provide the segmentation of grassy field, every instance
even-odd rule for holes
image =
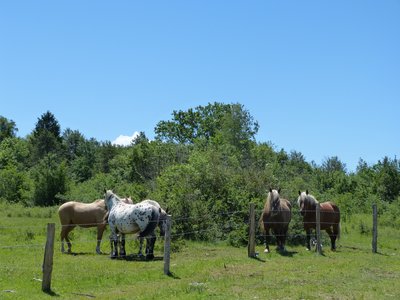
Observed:
[[[0,208],[0,299],[178,299],[394,299],[398,299],[400,292],[400,231],[390,227],[379,227],[378,254],[371,253],[371,216],[353,216],[349,222],[342,224],[342,236],[336,252],[330,252],[328,243],[324,248],[324,256],[319,256],[312,252],[307,252],[303,246],[294,246],[288,245],[286,254],[282,255],[274,251],[269,254],[263,254],[263,248],[260,244],[256,250],[260,253],[258,259],[247,258],[247,247],[236,248],[220,243],[179,242],[179,250],[171,255],[171,276],[163,276],[163,261],[159,259],[150,262],[134,260],[111,260],[107,254],[95,255],[95,229],[74,229],[73,234],[73,255],[60,254],[59,248],[59,225],[55,208],[33,208],[27,209],[19,206],[2,204]],[[52,281],[52,293],[46,294],[41,291],[41,268],[45,244],[46,226],[48,222],[56,222],[56,243]],[[133,240],[128,243],[128,253],[137,252],[137,242]],[[101,249],[107,253],[109,249],[107,229]],[[157,258],[162,256],[162,242],[157,242]]]

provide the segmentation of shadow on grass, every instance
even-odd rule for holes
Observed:
[[[281,256],[288,257],[292,257],[297,254],[299,253],[296,251],[278,251],[278,252]]]
[[[265,263],[266,261],[266,260],[259,258],[261,257],[255,256],[254,257],[250,257],[250,258],[258,261],[261,262]]]
[[[182,279],[180,277],[176,275],[172,272],[169,272],[167,275],[167,276],[172,278],[175,279]]]
[[[119,260],[134,261],[150,262],[153,261],[162,261],[164,258],[161,256],[156,256],[152,259],[146,259],[146,257],[144,256],[140,256],[136,254],[130,254],[132,255],[127,255],[124,257],[120,257],[116,258]]]
[[[43,291],[44,293],[50,296],[55,297],[60,297],[60,295],[51,290],[47,290],[49,291]]]
[[[72,252],[68,253],[64,253],[64,254],[74,256],[105,256],[110,254],[107,253],[102,253],[98,254],[93,252]]]

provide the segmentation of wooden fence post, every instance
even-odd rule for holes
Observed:
[[[321,204],[317,203],[316,208],[316,231],[317,241],[316,250],[318,254],[320,254],[322,253],[321,240],[320,223],[320,205]]]
[[[164,246],[164,273],[165,275],[169,275],[171,274],[170,269],[170,254],[171,234],[171,215],[167,215],[167,219],[166,224],[167,224],[165,233]]]
[[[255,256],[256,258],[255,251],[255,214],[254,203],[250,203],[249,222],[249,232],[248,251],[248,257],[254,258]]]
[[[373,224],[372,241],[372,251],[373,253],[377,253],[377,239],[378,235],[377,228],[377,208],[376,204],[374,204],[372,205],[373,215]]]
[[[48,223],[47,226],[47,237],[45,249],[43,265],[42,268],[43,272],[42,287],[42,291],[46,292],[50,292],[51,290],[51,277],[53,265],[54,244],[55,228],[55,224],[53,223]]]

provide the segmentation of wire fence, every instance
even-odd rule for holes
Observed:
[[[27,248],[43,248],[44,244],[38,243],[29,243],[29,239],[33,239],[34,235],[36,240],[38,236],[42,236],[44,243],[45,233],[45,224],[40,225],[14,225],[10,226],[0,225],[0,231],[16,231],[16,236],[19,236],[14,244],[4,244],[1,240],[0,235],[0,249]],[[188,225],[187,227],[197,227],[196,221],[203,221],[205,216],[191,216],[187,217],[179,216],[172,218],[172,230],[170,237],[174,239],[185,237],[201,233],[214,233],[216,228],[204,228],[184,230],[178,231],[174,230],[174,224],[178,223]],[[222,216],[228,218],[237,215],[245,216],[242,225],[249,225],[249,210],[235,210],[212,215],[210,213],[208,219],[211,220]],[[263,210],[255,210],[255,219],[256,232],[255,237],[258,241],[262,240],[265,236],[263,232],[261,219]],[[90,243],[96,244],[99,240],[95,237],[88,239],[87,235],[83,237],[78,234],[74,234],[70,241],[75,245]],[[56,223],[56,233],[60,232],[62,227],[76,227],[75,231],[80,227],[95,227],[99,225],[105,225],[104,221],[97,223],[85,223],[61,225]],[[288,232],[286,236],[289,239],[304,240],[306,236],[305,232],[300,233],[298,232],[294,233]],[[282,224],[286,224],[288,222],[274,221],[267,221],[270,226]],[[136,235],[127,235],[125,241],[137,241]],[[321,228],[332,223],[322,220],[320,222]],[[317,225],[316,220],[309,220],[306,224]],[[100,241],[104,241],[109,240],[106,231],[104,236]],[[315,215],[315,210],[307,210],[306,213]],[[334,215],[339,212],[330,211],[325,214]],[[26,242],[19,244],[17,240],[24,240],[25,238]],[[163,240],[164,237],[158,235],[156,239]],[[59,234],[57,234],[56,242],[60,242]],[[271,231],[270,236],[275,236]],[[299,226],[303,226],[302,222]]]
[[[43,250],[45,249],[46,235],[45,224],[38,224],[33,226],[29,225],[0,225],[0,252],[15,251],[20,255],[25,251],[35,252],[30,256],[33,260],[30,266],[23,266],[14,267],[20,270],[32,271],[34,280],[38,281],[43,269]],[[212,215],[208,213],[208,219],[211,220],[222,216],[227,217],[240,216],[242,220],[240,224],[249,228],[249,244],[250,240],[251,225],[254,226],[254,232],[252,238],[255,239],[255,244],[261,245],[265,237],[260,222],[263,210],[254,210],[253,216],[248,210],[236,210]],[[180,230],[173,230],[169,233],[167,238],[174,240],[186,237],[194,234],[207,233],[213,233],[216,228],[201,228],[195,229],[197,221],[203,220],[200,216],[179,216],[172,219],[172,229],[176,223],[191,225],[193,229]],[[72,242],[76,250],[81,245],[85,245],[86,250],[88,244],[93,244],[93,255],[95,244],[99,241],[94,232],[90,234],[77,234],[73,236]],[[56,232],[60,232],[62,228],[66,226],[86,227],[90,226],[93,227],[106,224],[102,223],[90,223],[67,225],[55,224]],[[306,236],[303,230],[302,234],[297,232],[293,233],[289,232],[286,237],[287,239],[298,240],[303,244]],[[363,251],[368,251],[368,245],[343,245],[343,249],[355,249]],[[128,235],[124,238],[128,243],[137,241],[136,235]],[[165,245],[158,247],[159,253],[165,254]],[[157,236],[159,243],[165,242],[166,237],[162,236]],[[300,220],[300,224],[294,224],[301,228],[303,219],[299,215],[296,221]],[[279,225],[286,222],[276,221],[271,221],[270,224]],[[329,223],[322,220],[319,224],[322,228]],[[269,235],[272,237],[271,244],[274,242],[275,235],[272,231]],[[304,213],[315,214],[315,210],[309,210]],[[317,220],[310,220],[310,224],[317,224]],[[325,234],[322,242],[329,242]],[[60,243],[60,238],[57,233],[56,243]],[[337,212],[327,212],[332,215],[337,214]],[[108,238],[103,238],[103,242],[108,240]],[[5,268],[5,274],[10,271]],[[8,239],[3,239],[4,236],[8,236]],[[342,236],[347,233],[341,232]],[[85,231],[88,229],[81,229]]]

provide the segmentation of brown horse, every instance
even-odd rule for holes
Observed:
[[[332,202],[325,202],[320,204],[320,226],[321,230],[325,230],[328,234],[330,238],[331,242],[331,250],[336,250],[336,239],[339,239],[340,235],[340,211],[337,205]],[[299,192],[298,203],[300,210],[300,212],[303,217],[303,225],[306,232],[307,238],[306,246],[309,251],[311,248],[311,235],[312,229],[316,229],[316,206],[319,202],[313,196],[308,193],[307,189],[306,192]]]
[[[270,236],[270,229],[276,238],[278,250],[283,251],[285,250],[285,243],[289,224],[291,220],[291,203],[286,199],[280,198],[280,188],[277,192],[277,190],[270,189],[268,194],[264,208],[260,220],[260,225],[263,226],[265,241],[265,245],[266,247],[264,251],[266,253],[270,252],[269,248]]]
[[[107,224],[107,220],[105,218],[107,214],[104,199],[98,199],[91,203],[83,203],[72,201],[67,202],[61,205],[58,211],[61,225],[61,231],[60,235],[61,239],[61,252],[65,253],[64,244],[64,238],[68,246],[68,253],[71,253],[71,243],[68,235],[77,225],[84,228],[97,227],[97,239],[96,254],[101,254],[100,247],[103,234]],[[132,200],[129,197],[122,200],[127,203],[133,204]]]

